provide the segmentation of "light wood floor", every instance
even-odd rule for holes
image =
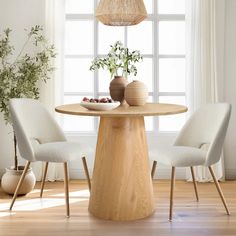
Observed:
[[[115,222],[99,220],[90,215],[87,210],[89,195],[86,183],[79,181],[71,181],[70,188],[70,196],[71,216],[68,220],[65,216],[64,193],[63,183],[59,182],[46,184],[46,190],[43,199],[39,200],[39,184],[37,184],[34,192],[24,197],[18,198],[11,213],[7,210],[10,202],[10,197],[6,195],[0,190],[0,236],[24,235],[31,236],[78,236],[153,236],[166,235],[179,236],[217,236],[236,235],[236,181],[228,181],[221,184],[223,190],[231,212],[231,216],[227,216],[213,183],[199,184],[199,194],[200,200],[198,204],[195,200],[194,191],[192,184],[182,181],[177,181],[176,186],[173,223],[168,221],[169,198],[169,181],[160,181],[154,182],[155,199],[156,211],[151,217],[141,220],[130,222]]]

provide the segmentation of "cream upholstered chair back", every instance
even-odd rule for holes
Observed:
[[[10,110],[13,127],[17,140],[20,153],[23,158],[29,161],[35,161],[34,151],[34,147],[39,144],[51,142],[66,141],[65,136],[61,129],[50,114],[42,104],[38,101],[33,99],[22,98],[10,99]]]
[[[200,148],[205,144],[209,145],[208,146],[207,155],[205,163],[206,166],[209,166],[219,161],[224,141],[229,121],[231,112],[231,105],[226,103],[218,103],[214,104],[208,104],[202,107],[195,112],[186,123],[182,129],[176,140],[174,145],[179,146],[189,146],[193,147]]]

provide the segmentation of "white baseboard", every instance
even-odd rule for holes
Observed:
[[[162,168],[158,168],[156,171],[156,173],[154,179],[170,179],[171,169],[169,168],[164,167]],[[75,169],[70,168],[69,173],[70,171],[70,178],[73,179],[85,179],[84,170],[79,168]],[[226,169],[226,180],[236,180],[236,169]],[[176,168],[176,179],[185,179],[186,173],[185,168]],[[5,169],[0,169],[0,180],[5,171]],[[93,169],[89,169],[89,172],[91,176],[92,170]]]
[[[226,172],[225,176],[226,180],[236,180],[236,169],[226,169],[225,174]]]
[[[158,168],[154,177],[154,179],[170,179],[171,169],[169,168]],[[79,168],[73,168],[75,169],[70,168],[69,172],[70,176],[70,179],[85,179],[85,177],[84,170]],[[176,171],[176,179],[185,179],[186,174],[185,169],[186,168],[177,168]],[[4,169],[0,169],[0,180],[5,171]],[[89,169],[90,177],[92,177],[92,169]]]
[[[154,179],[170,179],[171,171],[171,169],[169,168],[158,168],[154,177]],[[70,169],[70,178],[73,179],[85,179],[85,177],[84,170],[82,169],[76,168],[78,169]],[[186,169],[184,168],[176,168],[176,179],[185,179],[186,175]],[[92,169],[89,169],[90,177],[92,177]]]
[[[169,168],[163,167],[156,169],[156,175],[155,173],[154,179],[170,179],[171,171],[171,169]],[[70,178],[73,179],[85,179],[85,177],[83,169],[70,169]],[[236,169],[226,169],[225,172],[226,173],[225,176],[226,180],[236,180]],[[176,168],[176,179],[185,179],[186,177],[186,168]],[[89,169],[89,172],[91,176],[92,170],[93,169]]]

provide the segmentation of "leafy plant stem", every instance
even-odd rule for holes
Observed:
[[[18,170],[18,164],[17,149],[17,141],[16,136],[14,131],[13,130],[14,134],[14,170]]]
[[[43,35],[43,27],[36,25],[30,29],[19,53],[12,62],[10,57],[14,52],[14,47],[10,43],[10,34],[11,30],[9,28],[4,31],[3,35],[0,35],[0,112],[2,112],[6,123],[12,125],[11,116],[9,106],[9,101],[13,98],[25,98],[38,99],[40,94],[39,87],[39,82],[44,82],[46,83],[54,69],[52,63],[52,59],[55,58],[54,46],[48,44]],[[17,142],[16,136],[14,132],[14,169],[18,170]],[[32,53],[27,53],[28,44],[30,47]]]
[[[22,54],[30,40],[32,36],[33,35],[29,35],[26,41],[22,47],[19,53],[16,57],[13,63],[11,64],[15,64],[16,62]]]

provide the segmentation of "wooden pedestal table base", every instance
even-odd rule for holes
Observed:
[[[69,104],[56,107],[56,111],[60,113],[73,115],[86,116],[100,116],[100,124],[96,151],[96,155],[92,180],[91,193],[89,204],[89,210],[92,215],[102,219],[124,221],[140,219],[151,215],[154,210],[153,194],[150,169],[149,165],[147,143],[144,122],[144,116],[152,116],[178,114],[187,111],[187,107],[174,104],[148,103],[142,106],[131,106],[124,104],[113,110],[107,111],[94,111],[85,109],[78,104]]]
[[[93,180],[90,200],[89,203],[89,211],[96,217],[109,220],[118,220],[122,221],[129,220],[134,220],[146,217],[153,213],[154,209],[154,202],[152,184],[151,180],[146,137],[144,122],[144,117],[101,117],[96,152],[96,156],[93,174]]]

